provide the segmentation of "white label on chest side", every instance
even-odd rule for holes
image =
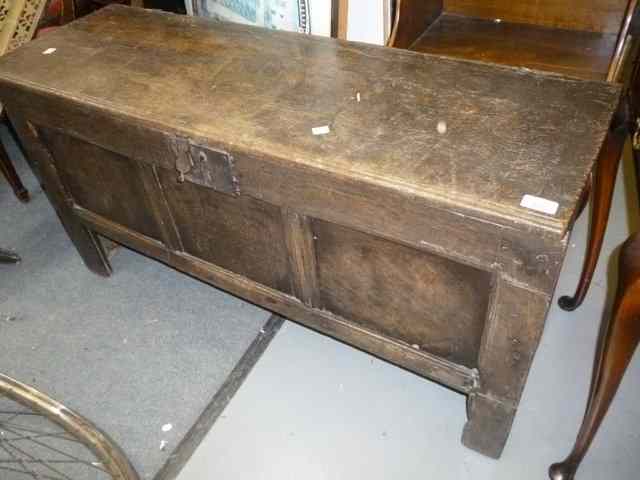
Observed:
[[[551,215],[555,215],[558,211],[559,205],[557,202],[549,200],[544,198],[538,197],[533,195],[525,194],[522,199],[520,205],[523,207]]]

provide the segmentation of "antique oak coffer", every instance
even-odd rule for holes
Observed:
[[[496,458],[504,447],[543,327],[581,196],[617,108],[620,91],[613,85],[392,49],[241,26],[124,7],[110,7],[33,41],[0,61],[0,97],[65,228],[87,266],[101,276],[111,273],[98,233],[232,293],[468,395],[468,420],[461,438],[465,445]]]

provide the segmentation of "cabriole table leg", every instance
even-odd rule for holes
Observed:
[[[583,421],[572,451],[565,460],[550,467],[549,475],[552,480],[572,480],[600,425],[619,386],[628,365],[640,340],[640,233],[636,233],[623,244],[620,255],[619,268],[619,282],[612,314],[602,331],[598,343],[589,399]]]
[[[592,177],[591,196],[592,201],[591,220],[587,245],[587,250],[580,279],[575,292],[573,296],[563,296],[557,301],[561,309],[568,311],[573,311],[581,305],[589,288],[598,260],[608,221],[615,182],[621,155],[627,135],[627,128],[623,120],[612,126],[607,135],[598,157],[594,173]]]

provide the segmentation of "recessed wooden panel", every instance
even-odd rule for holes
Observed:
[[[140,168],[151,168],[138,165],[136,161],[81,140],[49,129],[39,128],[39,134],[51,152],[63,183],[77,204],[106,218],[157,240],[161,239],[158,227],[150,211],[140,176]]]
[[[617,32],[620,28],[627,4],[627,0],[474,0],[445,0],[444,9],[447,13],[452,13],[489,19],[499,18],[505,21],[542,25],[558,28],[608,32],[612,33]]]
[[[411,46],[412,50],[428,53],[547,71],[596,80],[605,80],[616,44],[617,35],[583,31],[554,29],[540,26],[519,24],[453,15],[443,15]]]
[[[284,236],[284,231],[280,209],[273,205],[245,196],[234,197],[187,181],[181,183],[177,181],[177,172],[159,168],[159,177],[183,244],[185,252],[206,261],[265,285],[291,294],[292,288]]]
[[[491,289],[491,276],[486,272],[402,245],[330,223],[314,220],[313,224],[316,246],[321,308],[382,334],[417,346],[421,349],[469,367],[475,367]]]

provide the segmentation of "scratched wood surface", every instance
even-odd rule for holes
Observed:
[[[216,139],[224,145],[382,185],[425,199],[443,208],[480,215],[502,225],[542,227],[562,236],[570,225],[578,200],[605,134],[619,93],[616,86],[573,80],[495,66],[280,32],[265,32],[248,27],[120,7],[110,7],[26,45],[1,60],[0,84],[19,82],[34,90],[48,92],[133,117],[164,129],[176,129],[188,136]],[[523,194],[534,194],[560,203],[556,217],[519,207]],[[320,136],[311,135],[312,127],[329,125],[331,133]],[[437,122],[446,122],[446,133],[438,133]],[[40,55],[46,48],[57,48],[53,54]]]

